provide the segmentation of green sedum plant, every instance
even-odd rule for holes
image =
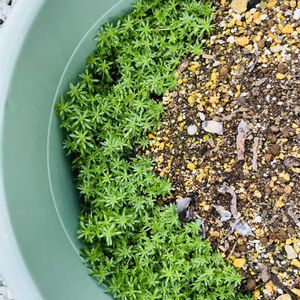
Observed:
[[[66,134],[64,146],[72,158],[74,171],[77,175],[77,183],[82,199],[82,206],[79,230],[79,238],[87,244],[82,250],[82,255],[91,271],[91,275],[118,299],[130,300],[171,299],[196,299],[200,300],[231,299],[245,299],[236,290],[242,279],[233,268],[225,263],[219,254],[213,253],[209,244],[200,238],[200,229],[198,223],[194,222],[184,225],[178,220],[175,205],[161,207],[155,204],[155,199],[171,193],[171,186],[169,180],[156,177],[151,171],[151,161],[147,158],[136,154],[136,150],[147,146],[146,134],[158,128],[163,107],[158,100],[164,91],[174,89],[176,85],[175,69],[185,53],[199,54],[202,37],[212,31],[211,18],[213,9],[203,2],[194,0],[139,0],[133,6],[133,11],[113,24],[106,24],[100,30],[96,38],[98,48],[88,58],[86,67],[77,84],[70,84],[69,90],[57,106],[57,110],[61,120],[61,126]]]

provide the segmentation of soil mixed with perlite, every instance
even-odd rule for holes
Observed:
[[[213,36],[203,42],[203,53],[195,57],[186,57],[177,69],[178,89],[163,96],[165,109],[162,126],[158,131],[148,134],[150,145],[146,151],[155,163],[153,169],[160,177],[170,177],[175,191],[171,196],[159,199],[158,204],[163,205],[171,202],[185,208],[180,215],[181,220],[187,222],[197,219],[203,227],[202,237],[212,242],[213,248],[234,265],[246,278],[243,289],[252,291],[255,299],[298,299],[300,295],[300,179],[300,117],[300,3],[294,0],[278,1],[221,1],[218,5],[214,22],[216,30]]]

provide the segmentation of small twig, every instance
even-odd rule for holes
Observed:
[[[215,56],[214,55],[206,54],[208,53],[203,53],[202,56],[204,59],[210,59],[211,60],[215,59]]]
[[[238,242],[235,242],[228,256],[229,259],[232,255],[236,247],[237,243]]]
[[[215,149],[213,148],[215,148],[215,144],[213,139],[211,137],[208,141],[209,145],[210,143],[211,148]]]
[[[253,63],[249,68],[248,72],[251,73],[254,69],[258,62],[258,58],[257,55]]]
[[[268,80],[268,78],[263,78],[259,80],[254,83],[255,86],[258,87],[260,86]]]
[[[242,119],[239,124],[238,127],[238,132],[236,140],[236,144],[238,156],[238,161],[243,160],[244,160],[245,142],[247,135],[248,131],[249,131],[247,123]]]
[[[253,153],[252,166],[253,171],[257,172],[258,167],[257,165],[257,161],[258,155],[257,150],[259,142],[259,138],[257,137],[255,137],[253,143],[253,147],[252,149]]]
[[[235,117],[237,113],[244,112],[242,113],[249,111],[249,109],[244,107],[241,107],[239,108],[231,113],[232,114],[227,115],[222,118],[222,121],[230,121]]]

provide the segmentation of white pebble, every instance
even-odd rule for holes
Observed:
[[[293,18],[296,20],[299,20],[300,18],[300,10],[298,7],[294,12]]]
[[[286,54],[284,57],[286,61],[290,61],[291,59],[291,54]]]
[[[239,15],[241,14],[233,13],[235,19],[241,20],[241,17],[243,16]]]
[[[213,63],[213,67],[216,67],[220,65],[221,64],[220,61],[216,61]]]
[[[283,50],[283,46],[279,45],[275,45],[277,46],[271,46],[270,49],[273,53],[277,53],[282,51]]]
[[[227,40],[227,42],[233,44],[235,41],[234,36],[229,36]]]
[[[268,17],[268,15],[266,14],[262,14],[260,18],[262,21],[266,20]]]
[[[205,117],[204,113],[200,112],[199,111],[199,116],[201,120],[201,121],[205,121],[206,118]]]
[[[291,16],[292,15],[292,11],[291,10],[287,10],[285,13],[285,16]]]
[[[280,288],[278,288],[277,291],[279,294],[283,294],[283,290]]]
[[[264,54],[268,56],[271,55],[271,51],[267,49],[266,49],[264,53]]]
[[[257,223],[261,223],[262,221],[262,217],[257,215],[253,220],[253,222]]]
[[[188,125],[187,131],[190,136],[191,134],[191,136],[196,134],[198,130],[198,127],[195,125],[190,125],[189,127]]]
[[[285,248],[284,246],[287,256],[287,257],[289,260],[297,258],[297,254],[293,247],[290,245],[285,245]]]

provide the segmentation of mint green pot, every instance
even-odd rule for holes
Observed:
[[[101,300],[110,299],[90,276],[79,255],[80,244],[76,238],[79,210],[79,201],[70,169],[70,163],[66,158],[62,146],[62,133],[59,127],[59,122],[54,112],[54,106],[59,97],[66,89],[69,81],[75,81],[77,76],[84,66],[86,57],[96,47],[93,38],[99,25],[126,13],[130,8],[130,0],[90,0],[86,1],[72,0],[18,0],[4,27],[0,28],[0,101],[1,147],[0,202],[0,274],[9,285],[15,300]]]

